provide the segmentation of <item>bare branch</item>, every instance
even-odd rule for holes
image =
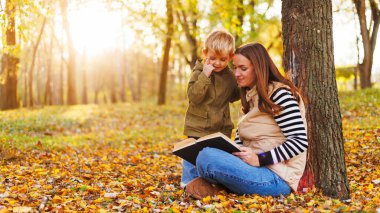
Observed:
[[[370,36],[370,40],[372,49],[372,53],[375,49],[377,39],[377,37],[380,21],[380,11],[377,4],[374,0],[370,0],[370,4],[372,13],[373,26],[372,31]]]

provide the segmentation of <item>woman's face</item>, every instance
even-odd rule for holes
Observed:
[[[240,87],[247,87],[251,88],[255,85],[255,81],[256,81],[252,63],[251,63],[249,59],[240,54],[236,54],[233,58],[234,72],[237,82]]]

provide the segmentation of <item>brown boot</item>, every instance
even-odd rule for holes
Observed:
[[[200,177],[197,177],[188,183],[185,188],[186,193],[193,197],[197,199],[201,199],[208,196],[213,196],[219,194],[220,194],[221,190],[224,190],[220,187],[214,186],[210,183],[208,182],[204,179]]]

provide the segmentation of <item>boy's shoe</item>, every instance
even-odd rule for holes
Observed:
[[[197,177],[189,182],[186,186],[185,188],[185,192],[194,198],[199,199],[199,200],[205,197],[209,196],[213,196],[219,194],[221,194],[221,192],[223,189],[223,188],[218,186],[214,186],[210,183],[201,177]]]

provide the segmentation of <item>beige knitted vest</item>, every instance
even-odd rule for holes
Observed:
[[[254,88],[247,92],[247,99],[250,104],[250,111],[246,114],[241,116],[238,123],[239,135],[244,144],[244,146],[251,147],[257,154],[268,151],[283,144],[287,139],[276,122],[273,116],[267,113],[260,112],[258,105],[258,97],[256,89]],[[297,188],[306,164],[306,157],[307,153],[306,151],[288,160],[272,165],[266,166],[278,175],[289,184],[293,191],[297,192]],[[269,97],[279,88],[288,88],[287,86],[281,83],[275,82],[269,86]],[[306,128],[305,109],[304,103],[301,99],[299,103],[302,118]]]

